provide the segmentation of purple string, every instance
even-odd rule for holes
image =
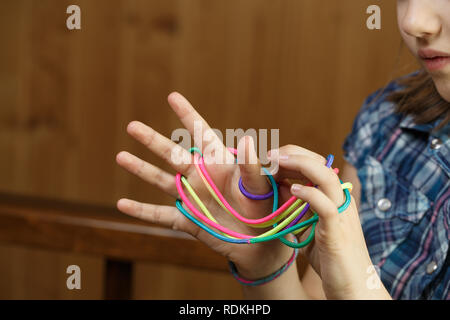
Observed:
[[[248,198],[254,200],[264,200],[269,198],[273,196],[273,190],[266,194],[262,195],[255,195],[248,192],[244,187],[242,181],[242,177],[240,177],[239,182],[239,186],[241,193],[245,195]]]

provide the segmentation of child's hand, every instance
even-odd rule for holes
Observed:
[[[376,298],[389,299],[389,295],[380,280],[378,289],[373,284],[373,278],[368,286],[369,277],[374,277],[374,273],[367,273],[372,264],[366,245],[355,201],[352,196],[350,206],[344,211],[339,214],[337,208],[345,202],[345,196],[338,177],[332,169],[325,166],[326,162],[325,158],[315,153],[301,147],[289,145],[279,149],[279,172],[274,176],[276,180],[297,179],[305,176],[318,188],[303,186],[298,190],[298,184],[293,184],[291,188],[291,194],[309,203],[312,209],[318,214],[319,218],[316,229],[314,242],[300,250],[307,257],[314,270],[321,276],[324,293],[328,299],[367,299]],[[299,241],[305,240],[310,231],[306,230],[300,237]]]
[[[228,259],[234,262],[242,276],[249,279],[257,279],[271,274],[287,262],[292,254],[292,248],[288,248],[279,241],[273,241],[257,244],[233,244],[217,239],[187,219],[176,207],[142,203],[126,199],[120,199],[117,204],[118,209],[124,213],[168,227],[189,233]],[[203,141],[203,149],[214,144],[216,150],[220,149],[227,164],[208,164],[207,155],[204,155],[207,169],[219,189],[233,208],[246,218],[255,219],[261,218],[272,212],[272,199],[261,201],[250,200],[241,194],[238,185],[239,177],[242,176],[243,184],[248,191],[255,194],[264,194],[272,190],[265,177],[260,174],[261,163],[234,165],[234,157],[224,146],[216,135],[213,140]],[[217,204],[204,185],[203,181],[196,171],[193,158],[187,151],[149,127],[139,122],[131,122],[127,129],[128,133],[156,154],[162,158],[176,171],[184,175],[215,218],[223,225],[233,230],[246,234],[255,235],[267,230],[251,228],[239,222],[228,214]],[[122,152],[117,155],[117,163],[129,171],[178,199],[174,173],[169,173],[126,152]],[[169,104],[194,138],[194,121],[201,121],[203,133],[210,128],[203,118],[199,115],[185,98],[177,93],[172,93],[168,98]],[[240,140],[238,147],[238,154],[245,153],[247,160],[249,156],[256,158],[252,140],[247,137]],[[190,164],[176,164],[171,158],[172,148],[178,148],[180,153],[192,160]]]

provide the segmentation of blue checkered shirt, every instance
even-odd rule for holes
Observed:
[[[347,136],[343,145],[345,159],[356,168],[361,185],[361,197],[359,213],[368,249],[373,263],[380,274],[381,280],[394,299],[450,299],[449,225],[450,221],[450,124],[432,135],[430,131],[442,121],[442,117],[431,123],[419,125],[414,122],[412,117],[394,113],[394,103],[386,101],[387,95],[401,88],[394,80],[377,99],[378,91],[368,97],[356,117],[351,133]]]

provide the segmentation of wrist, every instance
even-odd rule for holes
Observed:
[[[392,298],[380,279],[379,275],[376,272],[360,282],[359,290],[355,290],[353,294],[351,299],[356,300],[392,300]]]
[[[357,268],[353,268],[350,266],[341,269],[349,271],[341,273],[338,283],[333,283],[333,286],[324,287],[325,294],[327,299],[346,300],[388,300],[392,299],[382,282],[380,277],[375,268],[371,263],[366,264],[362,264],[363,266]]]
[[[242,286],[243,294],[245,299],[256,300],[305,300],[309,298],[304,289],[299,278],[296,261],[294,262],[288,270],[272,281],[260,286]]]
[[[367,251],[367,260],[364,266],[361,270],[360,280],[357,287],[360,289],[355,291],[353,299],[364,300],[390,300],[392,299],[386,288],[381,280],[380,274],[379,267],[374,265],[373,264]]]
[[[244,278],[250,280],[256,280],[264,278],[272,274],[278,270],[290,260],[294,253],[294,249],[277,243],[277,248],[268,248],[263,250],[265,251],[261,253],[261,258],[257,259],[257,262],[252,265],[247,265],[236,263],[234,263],[235,266],[239,275]]]

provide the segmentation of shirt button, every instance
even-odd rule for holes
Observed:
[[[427,266],[426,270],[427,274],[432,274],[437,268],[438,267],[436,262],[435,261],[431,261]]]
[[[443,144],[441,140],[437,138],[436,138],[434,139],[433,139],[431,143],[431,147],[433,150],[437,150],[441,148],[442,144]]]
[[[383,198],[379,200],[377,204],[378,208],[382,211],[386,211],[390,209],[391,207],[391,202],[390,200],[386,198]]]

